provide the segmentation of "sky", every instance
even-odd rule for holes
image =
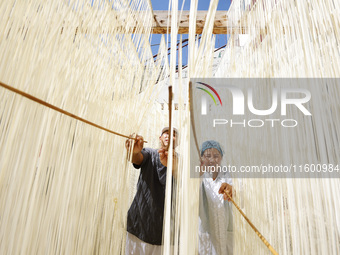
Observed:
[[[169,8],[169,0],[151,0],[153,10],[168,10]],[[153,55],[157,54],[159,45],[161,39],[161,35],[155,34],[153,34],[151,40],[152,49]],[[218,48],[225,45],[227,42],[227,35],[216,35],[216,39],[215,48]],[[225,11],[229,9],[230,4],[231,0],[219,0],[217,10],[223,10]],[[198,10],[206,10],[206,12],[209,8],[210,1],[208,0],[198,0]],[[186,65],[187,57],[187,47],[183,47],[183,65]],[[190,0],[184,0],[184,3],[183,10],[190,10]],[[179,0],[178,5],[179,10],[181,10],[183,2],[183,0]],[[189,35],[182,35],[182,40],[187,39]],[[170,35],[169,38],[169,43],[168,47],[170,47]],[[179,39],[179,35],[177,39],[178,41]],[[166,36],[165,34],[165,38],[166,40]]]

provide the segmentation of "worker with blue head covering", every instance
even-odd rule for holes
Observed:
[[[225,189],[231,197],[232,193],[231,179],[224,172],[214,170],[221,169],[221,163],[225,153],[220,143],[214,140],[208,140],[203,143],[200,150],[201,160],[201,176],[202,180],[200,188],[199,223],[199,254],[224,254],[228,255],[233,254],[233,232],[232,211],[231,204],[225,199],[229,200],[224,193]]]

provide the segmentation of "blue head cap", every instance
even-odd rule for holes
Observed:
[[[220,153],[223,158],[223,152],[222,148],[218,142],[213,140],[208,140],[210,141],[206,141],[202,144],[201,151],[201,155],[202,157],[206,149],[214,148],[217,149]]]

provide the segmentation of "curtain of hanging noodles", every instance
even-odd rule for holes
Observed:
[[[246,28],[246,35],[231,34],[227,47],[216,74],[217,77],[339,77],[340,52],[338,42],[340,38],[339,14],[340,10],[339,2],[331,1],[261,1],[233,1],[228,12],[228,23],[236,29]],[[255,224],[280,254],[338,254],[340,250],[339,245],[340,236],[339,199],[339,179],[289,179],[245,179],[240,182],[233,182],[237,194],[236,200]],[[305,131],[294,135],[296,144],[288,148],[289,153],[279,155],[281,162],[300,154],[309,155],[311,163],[320,157],[324,159],[339,162],[339,145],[340,124],[338,99],[340,95],[339,83],[335,86],[313,88],[326,94],[327,98],[315,102],[313,117],[321,121],[312,123],[299,120],[304,126]],[[266,247],[258,242],[257,238],[238,213],[234,211],[234,254],[263,254],[267,252]],[[253,158],[268,157],[259,153],[257,144],[251,144],[247,141],[254,140],[251,136],[241,139],[232,133],[228,135],[229,143],[235,146],[228,159],[234,163],[239,156],[237,148],[254,148]],[[272,138],[272,141],[263,139],[257,143],[270,147],[270,142],[283,146],[293,134],[283,133],[280,137]],[[266,137],[273,137],[269,131]],[[248,163],[243,159],[242,164]],[[306,136],[313,139],[306,140]]]
[[[127,180],[136,173],[127,170],[122,140],[41,107],[0,88],[1,102],[0,142],[1,236],[1,253],[104,253],[119,253],[124,246],[124,223],[129,202],[122,196],[124,188],[135,185]],[[153,112],[151,104],[148,114],[140,114],[152,92],[148,87],[157,79],[160,69],[148,61],[148,79],[142,79],[145,69],[143,59],[149,59],[150,51],[144,36],[138,33],[131,37],[124,33],[124,27],[135,22],[134,10],[146,10],[142,16],[143,24],[137,25],[137,32],[152,25],[146,2],[133,1],[129,4],[115,1],[113,5],[95,1],[92,6],[87,2],[48,3],[7,1],[0,4],[0,12],[4,18],[0,21],[1,34],[0,47],[0,75],[1,81],[30,93],[52,104],[123,133],[137,131],[149,135],[152,148],[157,146],[152,136],[162,125],[155,121],[160,116]],[[241,1],[233,1],[229,16],[242,16],[242,20],[249,29],[248,44],[240,51],[232,37],[218,71],[219,77],[338,77],[339,51],[337,44],[339,37],[339,3],[332,1],[299,3],[292,1],[278,1],[275,5],[269,1],[257,1],[249,13],[241,12]],[[300,253],[339,254],[339,218],[336,213],[339,209],[339,179],[281,180],[243,180],[242,196],[238,200],[250,214],[255,211],[256,224],[265,233],[282,254]],[[251,252],[264,253],[266,249],[234,211],[236,229],[235,252],[246,254]],[[211,46],[203,50],[203,42],[197,50],[199,58],[192,57],[195,50],[194,32],[189,34],[189,65],[192,78],[203,65],[199,61],[205,51],[210,52]],[[188,216],[190,196],[183,192],[183,218]],[[187,238],[185,233],[194,233],[197,225],[183,225],[180,238]],[[255,25],[267,26],[270,33],[265,34],[265,40],[259,39],[259,31]],[[332,125],[335,133],[339,133],[339,116],[335,115]],[[197,245],[180,242],[185,251]],[[191,29],[197,7],[191,10]],[[236,194],[241,193],[241,185],[235,181]],[[334,137],[325,137],[327,145],[332,141]],[[334,90],[332,94],[339,97],[339,90]],[[142,82],[143,94],[138,97]],[[153,123],[148,130],[144,123]],[[314,208],[323,208],[322,212],[316,212]],[[297,214],[303,210],[307,216]],[[259,209],[258,203],[265,205]],[[186,187],[198,187],[194,184]]]
[[[123,250],[124,228],[127,210],[138,173],[127,164],[123,138],[115,136],[63,115],[4,89],[0,87],[0,226],[0,254],[61,254],[118,254]],[[23,91],[64,110],[100,125],[124,134],[135,132],[142,133],[152,148],[158,145],[157,137],[152,136],[164,125],[163,115],[152,102],[158,92],[152,89],[163,67],[154,63],[148,40],[153,17],[146,1],[116,1],[112,2],[94,1],[8,1],[0,2],[0,58],[0,81]],[[130,27],[135,26],[135,35],[128,32]]]

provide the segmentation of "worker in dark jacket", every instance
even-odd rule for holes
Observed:
[[[141,170],[137,185],[137,191],[132,203],[128,212],[127,225],[127,229],[126,254],[161,254],[161,249],[165,192],[167,165],[167,160],[169,140],[169,127],[164,127],[159,138],[160,142],[160,149],[143,148],[144,141],[142,136],[137,135],[135,140],[129,138],[126,142],[126,147],[129,152],[131,147],[134,142],[134,146],[131,160],[134,167]],[[173,143],[175,148],[178,134],[177,130],[174,129]],[[177,165],[177,156],[174,152],[174,166],[173,175]]]

